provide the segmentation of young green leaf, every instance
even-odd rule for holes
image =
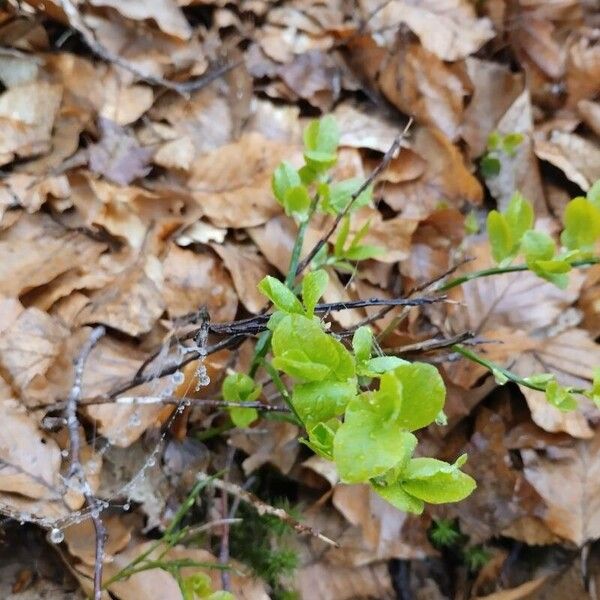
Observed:
[[[300,441],[313,450],[317,454],[328,460],[333,461],[333,446],[335,434],[341,424],[338,419],[332,419],[326,422],[322,422],[318,423],[312,427],[307,429],[309,440],[301,439]]]
[[[523,134],[515,132],[514,133],[510,133],[504,136],[502,140],[502,149],[508,156],[513,157],[516,153],[518,146],[523,142],[524,138]]]
[[[485,154],[481,159],[479,164],[480,164],[481,173],[485,179],[495,177],[499,174],[501,169],[501,165],[500,161],[497,157],[492,154]]]
[[[526,231],[532,228],[534,223],[534,213],[532,205],[518,192],[514,192],[504,214],[506,219],[507,224],[511,234],[513,245],[513,251],[517,251],[515,247],[520,243]]]
[[[300,220],[304,220],[308,217],[311,201],[308,191],[304,185],[298,185],[287,189],[284,195],[283,206],[287,215],[294,217]]]
[[[290,188],[300,186],[302,183],[300,176],[295,168],[289,163],[283,160],[274,171],[272,179],[272,188],[275,196],[280,204],[284,205],[285,195]]]
[[[261,385],[256,384],[254,380],[244,373],[231,373],[226,376],[222,385],[222,391],[223,399],[228,402],[250,402],[254,401],[260,396],[262,389]],[[236,426],[241,427],[246,427],[256,420],[258,416],[257,410],[253,408],[234,407],[229,409],[231,419]]]
[[[404,489],[400,483],[394,483],[387,485],[372,483],[374,491],[395,507],[402,511],[418,515],[422,513],[424,509],[424,501],[411,495]]]
[[[274,305],[280,310],[289,313],[296,313],[303,314],[304,310],[299,300],[289,288],[282,282],[271,276],[266,276],[258,285],[259,291],[273,302]]]
[[[322,207],[323,211],[335,215],[343,212],[351,201],[353,196],[360,188],[363,183],[361,179],[355,178],[338,182],[328,185],[322,187]],[[359,194],[352,203],[351,210],[353,211],[369,204],[372,199],[372,186],[369,186]]]
[[[319,270],[313,271],[304,276],[302,283],[302,298],[306,312],[307,317],[313,317],[315,307],[327,287],[329,280],[327,272],[321,269]]]
[[[366,360],[360,367],[360,374],[373,377],[394,370],[398,367],[408,363],[406,361],[395,356],[379,356]]]
[[[600,178],[592,185],[588,191],[586,196],[589,202],[591,202],[596,208],[600,210]]]
[[[371,328],[365,325],[358,328],[353,335],[352,346],[357,362],[364,362],[370,358],[373,339],[373,334]]]
[[[487,230],[493,257],[497,264],[503,264],[508,262],[514,258],[515,253],[513,249],[513,242],[511,233],[505,216],[493,209],[488,215],[487,220]]]
[[[304,131],[304,141],[305,147],[304,156],[308,168],[318,173],[328,169],[335,164],[337,159],[336,152],[339,141],[339,129],[333,116],[329,115],[319,120],[312,120]]]
[[[475,481],[468,475],[458,469],[465,461],[458,459],[454,465],[432,458],[415,458],[410,461],[402,474],[401,485],[406,492],[428,503],[436,504],[460,501],[470,495],[476,487]]]
[[[564,229],[561,235],[561,241],[563,245],[569,249],[574,250],[590,251],[600,236],[600,210],[590,201],[583,197],[579,197],[570,201],[566,206],[563,218],[564,225]]]
[[[578,405],[577,401],[573,395],[565,388],[560,385],[556,380],[551,380],[546,387],[546,398],[548,402],[560,410],[564,412],[575,410]]]
[[[305,425],[309,428],[322,421],[327,421],[342,414],[350,400],[356,395],[357,389],[355,380],[344,382],[326,380],[295,385],[291,401],[293,406]]]

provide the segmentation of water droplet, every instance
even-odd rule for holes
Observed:
[[[148,458],[147,463],[148,466],[151,467],[155,466],[156,462],[156,459],[152,456]]]
[[[126,503],[123,505],[123,509],[126,511],[129,511],[131,507],[130,504],[131,503]]]
[[[65,449],[61,450],[61,455],[63,458],[67,458],[69,455],[69,451],[68,449]]]
[[[49,538],[52,544],[60,544],[64,539],[64,534],[62,530],[57,528],[54,528],[50,531]]]
[[[171,379],[172,382],[177,385],[181,385],[185,380],[185,378],[184,374],[180,371],[177,371],[172,374]]]

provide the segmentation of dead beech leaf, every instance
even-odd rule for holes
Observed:
[[[390,576],[388,567],[386,563],[380,563],[357,567],[320,562],[302,568],[298,573],[296,578],[298,587],[302,598],[317,598],[321,600],[350,600],[358,598],[376,598],[380,600],[392,600],[397,597]]]
[[[60,478],[61,455],[60,449],[54,440],[48,437],[39,430],[36,424],[14,400],[2,400],[0,406],[4,424],[0,431],[0,512],[11,510],[16,512],[29,513],[39,517],[48,517],[52,518],[65,515],[70,510],[63,501]]]
[[[600,147],[593,142],[576,134],[563,132],[555,130],[551,133],[548,140],[535,138],[535,151],[538,157],[549,162],[563,171],[567,178],[575,183],[586,192],[596,180],[600,179]]]
[[[361,0],[361,7],[364,15],[374,14],[368,26],[375,30],[383,28],[395,31],[400,23],[405,23],[419,38],[423,46],[442,60],[451,61],[462,59],[475,52],[494,35],[491,21],[486,18],[477,18],[473,5],[466,0],[446,0],[442,3],[438,0],[393,0],[384,4],[377,0]]]
[[[541,342],[534,348],[518,356],[512,368],[519,375],[526,376],[536,373],[549,372],[554,374],[561,385],[589,388],[593,377],[593,371],[600,363],[600,346],[593,341],[584,329],[570,329]],[[595,415],[597,411],[588,401],[580,400],[580,408],[575,411],[564,413],[548,403],[543,393],[525,387],[521,387],[531,411],[533,421],[544,430],[552,432],[565,432],[576,438],[589,438],[594,434],[585,417]]]
[[[195,149],[193,143],[189,137],[185,136],[180,138],[173,140],[167,142],[160,147],[152,159],[154,163],[167,168],[176,168],[188,171],[195,156]]]
[[[90,4],[94,6],[108,6],[117,10],[124,16],[130,19],[139,20],[153,19],[157,23],[161,30],[168,34],[187,40],[191,35],[191,28],[177,4],[174,0],[154,0],[150,3],[137,0],[90,0]]]
[[[473,94],[469,103],[464,112],[464,118],[461,128],[461,135],[469,146],[469,153],[471,157],[477,157],[482,155],[486,148],[488,135],[495,129],[499,121],[522,91],[524,83],[522,75],[513,73],[502,64],[470,57],[466,61],[467,72],[473,85]]]
[[[424,173],[416,179],[396,184],[386,183],[377,187],[384,199],[394,210],[401,211],[403,217],[413,219],[425,219],[434,212],[442,201],[458,209],[467,203],[480,204],[483,198],[483,191],[481,185],[468,169],[459,151],[442,132],[433,128],[420,127],[415,132],[411,149],[427,162]]]
[[[81,233],[64,229],[47,216],[38,213],[21,219],[9,229],[0,233],[0,292],[8,296],[18,296],[32,289],[45,284],[66,271],[88,264],[93,264],[106,246],[93,240]]]
[[[67,329],[46,313],[36,308],[29,308],[20,313],[16,320],[7,328],[3,331],[0,337],[0,364],[4,373],[11,378],[11,384],[22,392],[38,377],[44,376],[47,370],[62,351],[63,343],[69,333]]]
[[[586,100],[582,100],[577,103],[577,108],[578,112],[583,119],[586,125],[598,136],[600,136],[600,102],[594,102]]]
[[[411,517],[406,513],[400,511],[388,503],[365,485],[348,485],[338,484],[333,491],[333,505],[353,526],[339,538],[340,548],[332,550],[327,554],[341,558],[341,562],[355,567],[372,563],[378,560],[387,560],[392,558],[411,559],[423,558],[433,552],[424,535],[417,534],[416,538],[410,534]]]
[[[568,105],[575,106],[580,99],[593,99],[600,90],[600,46],[594,38],[595,34],[592,29],[587,35],[583,29],[580,37],[570,46],[567,53],[566,74],[566,82],[568,93]]]
[[[333,112],[341,132],[340,145],[358,148],[365,148],[385,153],[391,146],[397,136],[404,128],[405,124],[398,120],[371,113],[358,107],[345,102],[338,105]],[[404,148],[399,156],[404,152]]]
[[[530,450],[522,451],[525,477],[542,497],[546,505],[546,509],[541,516],[546,525],[557,535],[580,546],[600,535],[600,491],[597,486],[600,481],[600,436],[596,434],[589,440],[576,440],[570,448],[548,447],[543,454]]]
[[[105,96],[105,101],[100,112],[101,117],[122,126],[128,125],[139,119],[153,104],[154,96],[152,89],[148,86],[144,85],[123,86],[116,76],[115,78],[105,80],[104,90]]]
[[[195,243],[204,244],[211,242],[215,242],[222,245],[227,234],[227,229],[218,228],[199,219],[184,229],[181,234],[177,236],[176,241],[179,246],[186,247]]]
[[[26,209],[28,213],[33,213],[39,210],[49,197],[60,199],[68,198],[71,192],[69,182],[65,175],[40,179],[27,174],[15,173],[7,177],[3,183],[7,186],[0,189],[0,204],[13,204],[16,202],[21,206]]]
[[[222,244],[211,244],[212,248],[221,258],[232,278],[234,287],[242,303],[250,313],[258,313],[267,305],[267,298],[256,289],[258,284],[270,271],[268,263],[257,251],[253,246],[227,243]]]
[[[271,176],[274,169],[281,160],[292,155],[293,150],[290,146],[268,140],[255,132],[243,136],[238,142],[224,146],[197,159],[192,166],[189,183],[192,194],[205,216],[218,226],[237,228],[257,226],[265,222],[282,210],[275,200],[271,188]]]
[[[116,123],[101,116],[99,120],[99,126],[101,137],[99,142],[88,147],[90,169],[119,185],[127,185],[134,180],[147,174],[149,170],[148,166],[153,153],[153,149],[141,147],[136,138],[130,134]]]
[[[213,321],[229,321],[234,318],[237,308],[237,297],[230,277],[221,263],[214,255],[207,253],[198,253],[171,245],[163,264],[164,287],[163,294],[167,311],[172,318],[199,310],[202,306],[206,306]]]
[[[138,600],[142,598],[159,598],[163,600],[180,600],[181,594],[179,587],[175,578],[166,571],[158,569],[153,569],[135,574],[128,578],[110,585],[110,592],[119,600]],[[250,576],[244,576],[242,571],[238,568],[234,568],[231,573],[231,590],[237,600],[270,600],[263,583],[257,579]],[[160,557],[165,561],[186,559],[203,563],[212,563],[218,560],[208,551],[200,549],[175,546]],[[151,542],[133,544],[123,552],[116,555],[113,562],[106,565],[107,579],[113,576],[150,547]],[[208,568],[203,571],[211,578],[213,589],[221,589],[220,571]],[[184,579],[198,572],[198,567],[186,567],[181,570],[181,575]],[[157,551],[150,558],[158,557]]]
[[[149,256],[144,260],[138,261],[120,273],[112,283],[92,295],[89,304],[80,312],[77,322],[81,324],[94,323],[101,323],[122,331],[132,336],[137,336],[150,330],[165,309],[165,305],[161,291],[162,279],[161,264],[155,256]]]
[[[463,113],[463,100],[467,92],[460,77],[455,74],[452,69],[418,43],[401,39],[399,48],[384,63],[378,82],[382,92],[392,104],[405,113],[414,115],[419,122],[437,127],[451,140],[456,140]]]
[[[476,600],[524,600],[531,598],[531,594],[535,593],[543,587],[549,576],[542,576],[512,588],[503,590],[484,596],[479,596],[473,599]]]
[[[330,54],[316,50],[311,51],[295,56],[292,60],[279,68],[278,73],[287,86],[301,98],[306,99],[309,103],[318,108],[324,113],[329,111],[341,92],[341,74],[338,66]]]
[[[2,135],[0,139],[0,166],[12,161],[15,156],[26,157],[38,154],[48,150],[53,123],[61,101],[62,93],[62,86],[44,82],[35,81],[10,88],[0,96],[0,125],[2,129]]]
[[[298,438],[298,427],[290,423],[279,421],[265,421],[260,424],[260,432],[253,431],[249,433],[242,430],[231,433],[230,440],[232,445],[243,450],[248,456],[242,463],[245,474],[248,475],[265,464],[271,464],[277,467],[283,474],[287,474],[294,465],[300,449]]]
[[[502,153],[499,159],[501,164],[500,173],[496,176],[486,178],[487,187],[496,199],[500,208],[505,208],[515,190],[519,191],[533,204],[537,218],[547,214],[547,207],[545,201],[538,164],[534,152],[532,137],[533,131],[533,117],[531,100],[529,90],[524,90],[522,94],[515,100],[499,122],[497,128],[501,134],[520,133],[525,137],[512,157]]]

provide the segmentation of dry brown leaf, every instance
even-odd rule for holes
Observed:
[[[213,249],[222,259],[233,280],[233,284],[241,302],[250,313],[258,313],[265,307],[268,301],[257,289],[258,284],[270,271],[268,263],[257,251],[253,246],[225,243],[210,245]]]
[[[229,321],[234,318],[237,308],[237,297],[231,279],[222,264],[214,255],[207,253],[200,254],[171,245],[163,264],[164,288],[163,294],[167,311],[172,318],[199,310],[202,306],[206,306],[213,321]]]
[[[442,60],[451,61],[462,59],[475,52],[494,35],[491,21],[486,18],[477,18],[473,5],[466,0],[401,0],[393,0],[384,4],[377,0],[361,0],[361,7],[364,15],[374,14],[369,23],[371,29],[387,29],[395,32],[399,23],[404,23],[417,35],[424,46]]]
[[[176,168],[188,171],[195,156],[195,149],[192,141],[189,137],[186,136],[164,143],[154,155],[153,160],[154,163],[167,168]]]
[[[538,164],[534,153],[532,137],[533,131],[533,117],[531,100],[528,90],[524,90],[522,94],[513,102],[498,124],[497,129],[501,134],[518,133],[522,134],[524,138],[517,148],[515,155],[511,156],[502,153],[499,158],[501,166],[499,175],[485,179],[487,186],[491,193],[496,199],[500,208],[504,210],[515,190],[519,191],[533,204],[535,213],[538,218],[547,214],[547,208],[541,183],[541,179]]]
[[[0,363],[3,373],[10,378],[11,385],[23,393],[37,378],[43,378],[49,368],[62,351],[63,343],[69,334],[69,330],[64,327],[46,313],[36,308],[29,308],[20,313],[16,320],[2,332],[0,339]]]
[[[600,179],[600,147],[595,143],[578,135],[554,130],[547,139],[535,138],[535,151],[538,157],[549,162],[563,171],[567,178],[575,183],[586,192],[596,180]]]
[[[544,586],[548,578],[546,575],[527,582],[513,588],[499,591],[485,596],[479,596],[473,600],[524,600],[532,597],[530,596]]]
[[[54,518],[69,513],[69,507],[64,503],[60,479],[61,451],[55,441],[41,432],[32,418],[28,416],[15,400],[3,400],[0,407],[3,418],[3,426],[0,430],[0,492],[0,512],[14,511],[15,513],[32,514],[36,516]]]
[[[481,156],[486,149],[488,136],[496,127],[499,121],[522,91],[524,83],[522,75],[513,73],[503,65],[494,62],[486,61],[475,58],[467,58],[466,63],[466,69],[473,86],[473,95],[464,113],[464,118],[461,128],[461,136],[469,146],[469,153],[472,158]]]
[[[138,85],[124,86],[116,77],[114,78],[105,80],[104,91],[106,98],[99,115],[104,119],[122,126],[128,125],[136,121],[152,106],[154,99],[154,95],[152,90],[149,86],[143,85]]]
[[[586,100],[582,100],[577,103],[577,109],[579,114],[582,118],[587,126],[598,136],[600,136],[600,102],[594,102]]]
[[[2,129],[2,135],[0,139],[0,165],[6,164],[12,161],[15,156],[26,157],[42,153],[49,149],[50,138],[55,117],[60,105],[62,94],[62,86],[44,82],[35,81],[10,88],[0,96],[0,125]]]
[[[524,466],[524,475],[542,497],[546,505],[546,510],[540,515],[549,528],[556,534],[580,546],[600,535],[600,508],[597,504],[600,500],[600,491],[597,486],[600,481],[600,436],[596,434],[588,441],[577,441],[569,448],[548,447],[544,453],[538,453],[532,450],[522,451]]]
[[[0,292],[8,296],[18,296],[32,289],[47,283],[59,275],[71,269],[94,263],[106,246],[93,240],[81,233],[64,229],[47,216],[38,214],[22,218],[8,230],[0,233]]]
[[[186,40],[190,38],[191,34],[191,28],[177,4],[175,0],[154,0],[150,3],[138,0],[90,0],[90,4],[94,6],[108,6],[117,10],[124,16],[130,19],[139,20],[153,19],[157,23],[161,30],[168,34],[173,35]]]
[[[296,94],[324,112],[328,112],[338,98],[341,91],[341,74],[338,66],[331,55],[317,50],[313,50],[294,57],[292,61],[280,67],[277,72],[287,86]]]
[[[570,106],[575,106],[580,99],[593,99],[600,90],[600,46],[597,42],[597,34],[591,29],[587,32],[582,30],[581,38],[576,40],[568,49],[566,71],[566,84],[568,92],[568,102]]]
[[[385,62],[379,77],[379,87],[388,100],[404,113],[414,115],[418,121],[439,128],[449,139],[454,140],[458,137],[460,124],[463,116],[463,100],[467,92],[460,77],[454,73],[452,69],[418,43],[401,40],[399,48]]]
[[[120,273],[114,281],[103,289],[91,295],[89,304],[81,311],[77,320],[77,324],[100,323],[124,332],[132,336],[138,336],[151,330],[157,320],[166,308],[161,291],[162,283],[162,266],[156,257],[149,256],[144,259],[137,261]]]
[[[240,430],[231,434],[230,441],[234,447],[242,449],[248,456],[242,463],[246,476],[265,464],[271,464],[277,467],[283,474],[287,474],[294,465],[300,449],[298,438],[298,427],[290,423],[278,421],[265,421],[260,424],[259,429],[253,429],[249,431]]]
[[[279,162],[293,154],[291,146],[267,140],[258,134],[252,133],[243,136],[238,142],[223,146],[219,149],[198,158],[191,167],[190,188],[194,197],[204,214],[217,226],[237,228],[257,226],[265,222],[282,210],[275,200],[271,188],[271,174]]]
[[[350,600],[358,598],[376,598],[380,600],[392,600],[397,597],[393,587],[388,567],[385,563],[364,566],[359,568],[342,565],[336,565],[319,562],[300,569],[296,578],[298,589],[303,599],[316,598],[320,600]]]
[[[460,209],[466,203],[480,204],[483,198],[483,191],[480,183],[467,168],[459,151],[440,131],[432,128],[418,128],[415,132],[411,149],[427,162],[425,172],[415,180],[396,184],[385,183],[378,188],[383,198],[394,210],[401,211],[403,217],[413,219],[425,219],[443,202]]]

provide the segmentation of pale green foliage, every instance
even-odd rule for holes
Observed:
[[[503,136],[499,132],[495,131],[488,136],[486,152],[480,162],[480,166],[482,173],[486,178],[495,177],[500,173],[501,167],[500,156],[504,154],[510,157],[514,157],[519,146],[522,142],[524,138],[522,134],[514,132]]]
[[[213,591],[210,577],[204,573],[199,572],[183,579],[180,585],[180,589],[182,593],[183,600],[236,600],[232,593],[224,591]]]
[[[262,391],[261,386],[255,383],[254,380],[247,375],[242,373],[231,373],[225,377],[222,386],[222,393],[224,401],[233,402],[251,402],[256,400],[260,395]],[[239,427],[246,427],[256,420],[258,416],[257,410],[253,408],[234,407],[230,409],[230,415],[234,424]]]

